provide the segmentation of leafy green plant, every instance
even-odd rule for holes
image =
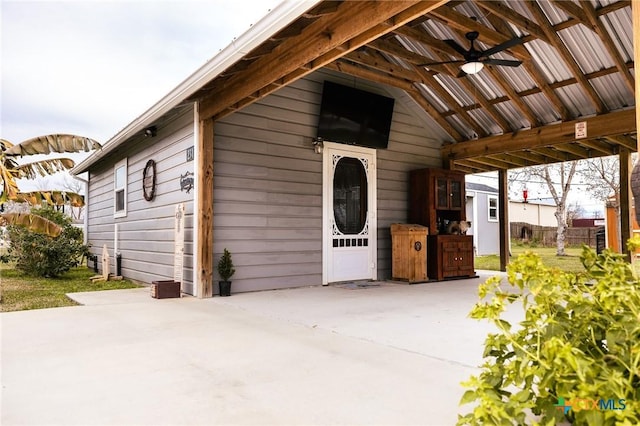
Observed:
[[[56,277],[61,275],[78,265],[81,257],[89,249],[83,243],[83,235],[82,230],[72,225],[71,218],[49,207],[32,209],[33,214],[46,219],[58,225],[63,230],[56,238],[32,230],[28,227],[12,225],[8,227],[11,244],[9,250],[10,260],[15,262],[15,268],[24,273],[29,275],[45,277]]]
[[[220,259],[218,263],[218,273],[222,281],[228,281],[232,277],[235,272],[234,266],[232,260],[231,254],[225,247],[223,254]]]
[[[624,256],[607,250],[599,255],[585,245],[581,257],[585,272],[572,273],[544,266],[538,256],[532,253],[523,254],[507,268],[508,285],[495,276],[479,286],[479,300],[470,313],[471,318],[490,320],[499,330],[486,336],[484,353],[485,362],[480,373],[463,384],[467,389],[460,404],[475,403],[471,413],[459,416],[458,425],[515,425],[532,424],[553,425],[567,421],[581,425],[640,425],[640,283],[635,272]],[[511,324],[504,318],[508,307],[518,301],[522,306],[524,318],[517,324]],[[631,252],[640,244],[640,237],[629,241]]]

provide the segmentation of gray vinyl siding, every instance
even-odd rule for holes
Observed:
[[[489,195],[496,196],[499,194],[490,194],[486,192],[479,191],[475,191],[477,200],[477,224],[472,223],[472,227],[478,236],[477,240],[476,255],[491,255],[500,253],[499,238],[499,222],[489,221],[488,210],[488,199]]]
[[[393,223],[406,222],[408,206],[408,171],[416,168],[441,166],[439,151],[442,131],[430,128],[424,117],[416,116],[415,104],[402,91],[347,77],[333,72],[322,71],[314,73],[215,123],[214,134],[214,238],[213,257],[215,266],[224,248],[231,250],[236,270],[232,291],[237,292],[315,285],[322,283],[322,155],[315,154],[311,142],[316,133],[323,81],[327,79],[396,98],[389,148],[377,151],[377,262],[379,279],[390,278],[391,248],[389,227]],[[185,150],[193,144],[193,111],[188,107],[159,126],[157,137],[151,138],[139,137],[92,167],[90,175],[88,236],[94,253],[100,253],[103,243],[113,252],[115,223],[119,224],[119,249],[122,254],[123,276],[146,283],[173,277],[173,249],[174,205],[185,202],[187,216],[185,241],[184,280],[189,287],[193,284],[193,190],[190,195],[179,190],[179,176],[193,170],[194,162],[186,162]],[[126,217],[113,219],[113,164],[128,157],[128,212]],[[158,181],[155,199],[150,203],[143,199],[141,184],[143,167],[150,158],[156,160]]]
[[[193,256],[193,190],[189,193],[180,191],[180,175],[193,171],[193,162],[186,162],[186,148],[193,146],[193,109],[185,108],[158,126],[157,136],[152,138],[138,137],[113,154],[91,168],[90,175],[88,213],[88,238],[92,253],[100,255],[105,243],[113,260],[111,269],[115,274],[114,243],[114,225],[118,223],[118,249],[122,256],[122,274],[127,278],[144,283],[173,278],[174,228],[175,205],[185,202],[185,251],[183,275],[183,291],[192,292],[193,282],[192,260]],[[114,218],[113,165],[127,157],[127,217]],[[147,202],[143,197],[142,184],[143,169],[149,159],[156,161],[156,184],[155,199]]]
[[[315,136],[321,99],[322,82],[327,79],[344,84],[354,84],[354,79],[329,72],[316,72],[217,122],[215,126],[214,147],[214,263],[218,260],[225,247],[232,252],[236,273],[233,278],[233,292],[281,288],[320,284],[322,279],[322,156],[314,153],[311,141]],[[401,93],[357,79],[357,87],[397,98],[388,150],[377,150],[378,278],[390,278],[390,224],[407,221],[408,199],[408,171],[416,168],[441,166],[439,148],[441,143],[433,137],[434,133],[413,115]]]

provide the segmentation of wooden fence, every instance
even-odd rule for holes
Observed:
[[[534,225],[522,222],[511,222],[510,227],[511,239],[534,242],[543,246],[555,246],[557,238],[557,228]],[[580,246],[584,244],[594,248],[596,247],[596,233],[603,227],[581,227],[577,228],[569,227],[567,229],[565,244],[571,246]]]

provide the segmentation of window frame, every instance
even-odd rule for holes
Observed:
[[[114,214],[114,218],[125,217],[127,216],[127,211],[128,193],[127,189],[128,183],[128,168],[127,157],[114,165],[113,172],[113,176]],[[119,191],[123,191],[124,197],[124,202],[123,209],[119,210],[117,208],[117,195]],[[117,184],[117,175],[118,171],[122,166],[124,169],[124,182],[119,187]]]
[[[487,198],[487,220],[490,222],[499,222],[499,201],[498,196],[492,195],[488,195]],[[492,207],[492,200],[495,200],[495,207]],[[492,216],[492,211],[496,212]]]

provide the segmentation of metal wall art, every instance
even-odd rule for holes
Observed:
[[[180,189],[181,191],[185,191],[189,194],[194,185],[194,180],[193,176],[194,176],[193,172],[192,172],[187,171],[184,175],[180,175]]]

